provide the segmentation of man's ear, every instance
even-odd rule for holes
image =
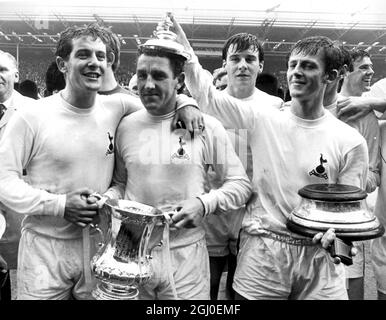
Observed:
[[[178,77],[177,76],[177,81],[178,81],[176,85],[176,89],[177,91],[183,86],[185,79],[185,73],[183,72],[182,71]]]
[[[346,76],[349,72],[349,66],[348,68],[347,64],[344,64],[340,71],[339,76],[342,79],[346,77]]]
[[[56,63],[58,68],[60,72],[65,73],[67,72],[67,69],[66,62],[62,57],[58,56],[56,58]]]
[[[222,67],[225,68],[226,64],[226,60],[223,60]]]
[[[264,65],[264,61],[260,61],[259,64],[260,69],[260,73],[264,72],[263,71]]]
[[[115,61],[115,54],[112,52],[111,52],[107,54],[107,64],[109,68],[110,66],[110,69],[112,65]]]
[[[20,77],[19,76],[19,72],[18,69],[15,73],[15,81],[13,82],[18,83],[19,83]]]

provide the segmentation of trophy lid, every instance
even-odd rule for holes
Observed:
[[[156,29],[153,33],[154,38],[148,40],[143,44],[139,47],[145,47],[149,49],[154,49],[161,50],[167,52],[184,57],[186,59],[190,59],[190,53],[186,52],[183,46],[177,42],[176,43],[177,36],[174,32],[170,31],[170,27],[174,25],[167,14],[163,21],[159,22]]]
[[[363,190],[357,187],[349,185],[339,184],[312,184],[304,187],[298,191],[298,194],[304,198],[323,201],[332,201],[336,202],[353,201],[363,200],[367,197],[367,193]]]

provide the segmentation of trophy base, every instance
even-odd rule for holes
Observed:
[[[334,228],[335,231],[336,236],[344,240],[349,241],[361,241],[368,240],[380,237],[384,234],[385,230],[383,226],[379,225],[372,229],[356,231],[354,230],[344,230],[337,228],[335,228],[333,224],[326,225],[326,228],[315,228],[307,226],[302,225],[291,220],[288,220],[286,225],[289,230],[293,232],[307,237],[311,237],[311,238],[320,232],[325,232],[329,228]]]
[[[139,292],[137,288],[132,286],[128,287],[129,286],[122,287],[124,286],[118,286],[109,284],[102,282],[98,282],[96,288],[92,292],[92,296],[97,300],[137,300]]]

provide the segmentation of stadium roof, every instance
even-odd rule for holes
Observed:
[[[119,0],[98,1],[94,0],[36,1],[0,1],[0,45],[13,44],[39,46],[53,46],[60,32],[68,25],[95,22],[97,21],[112,27],[114,32],[120,35],[123,51],[135,51],[137,44],[150,37],[156,25],[164,16],[166,11],[172,11],[182,25],[194,47],[205,55],[219,55],[219,49],[227,37],[238,32],[249,32],[258,35],[265,43],[265,51],[269,54],[282,54],[288,51],[291,45],[302,37],[319,34],[328,36],[334,40],[339,40],[352,47],[358,46],[370,50],[373,57],[386,58],[386,6],[383,0],[360,1],[356,0],[284,0],[252,1],[240,0],[236,1],[224,0],[166,0],[160,1],[150,0],[128,1]]]

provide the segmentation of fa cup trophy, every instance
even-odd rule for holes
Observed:
[[[109,229],[103,245],[91,260],[91,268],[97,280],[97,287],[92,293],[93,297],[99,300],[129,300],[136,299],[138,292],[138,287],[148,281],[152,275],[152,270],[150,260],[151,258],[149,246],[149,240],[155,225],[164,223],[164,216],[161,211],[153,207],[133,201],[125,200],[109,200],[105,201],[102,208],[110,216]]]
[[[156,29],[153,33],[153,38],[149,39],[141,46],[149,49],[155,49],[160,50],[182,56],[186,59],[190,59],[190,54],[185,51],[183,46],[176,42],[177,35],[169,29],[174,25],[170,19],[169,15],[167,14],[163,21],[159,22]]]
[[[98,199],[103,211],[109,215],[109,229],[103,244],[91,261],[91,268],[97,280],[97,287],[92,293],[93,297],[99,300],[123,300],[136,299],[139,292],[138,287],[149,281],[152,275],[151,261],[151,248],[149,248],[149,241],[154,227],[166,225],[170,213],[138,202],[127,200],[105,200],[101,195],[93,194]],[[190,55],[184,51],[184,47],[176,42],[176,34],[169,30],[173,24],[168,15],[164,20],[160,22],[154,32],[154,36],[143,44],[144,49],[159,50],[182,56],[187,60]]]

